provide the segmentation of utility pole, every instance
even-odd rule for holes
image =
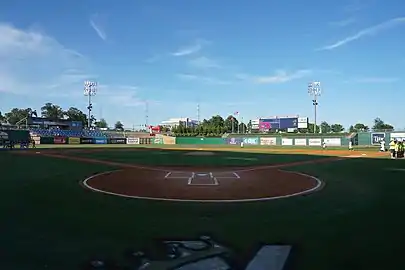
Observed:
[[[148,130],[149,123],[148,122],[149,114],[148,116],[149,112],[148,103],[146,100],[145,105],[145,129]]]
[[[84,84],[84,95],[87,96],[88,96],[88,108],[87,106],[88,112],[88,128],[90,129],[91,127],[92,117],[91,113],[93,106],[92,107],[91,97],[96,95],[97,89],[97,82],[91,81],[85,81]]]
[[[308,83],[308,94],[312,97],[312,101],[314,108],[314,133],[317,133],[317,111],[318,101],[318,97],[321,96],[321,84],[319,81],[316,81]]]
[[[199,126],[200,123],[200,105],[198,102],[197,107],[197,122]]]

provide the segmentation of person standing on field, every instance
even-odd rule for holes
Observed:
[[[380,152],[385,152],[385,142],[386,141],[382,140],[380,142]]]
[[[353,143],[351,139],[349,142],[349,150],[352,151],[353,149]]]
[[[395,159],[396,157],[396,145],[397,145],[396,141],[393,140],[395,139],[391,139],[389,146],[390,153],[391,157],[391,159]]]

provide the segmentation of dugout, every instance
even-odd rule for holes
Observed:
[[[30,139],[30,134],[28,130],[0,130],[0,145],[4,147],[22,143],[26,144],[30,142],[31,138]]]

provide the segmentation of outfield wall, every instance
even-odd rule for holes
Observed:
[[[365,147],[379,146],[382,139],[388,145],[391,138],[400,139],[405,140],[405,132],[365,132],[363,133],[354,133],[350,138],[346,135],[323,134],[323,136],[312,135],[302,136],[273,135],[259,136],[229,136],[225,138],[199,137],[174,137],[164,136],[150,137],[106,138],[90,138],[68,137],[41,137],[36,139],[37,144],[119,144],[142,145],[148,145],[152,144],[157,145],[210,145],[214,146],[218,145],[240,145],[242,141],[246,146],[276,146],[319,147],[325,142],[327,146],[338,147],[347,147],[352,139],[354,144]],[[18,135],[17,134],[11,134],[13,137]]]
[[[341,134],[301,134],[297,135],[287,134],[268,134],[264,135],[254,134],[245,135],[241,134],[238,135],[232,134],[225,138],[211,138],[189,137],[176,137],[176,144],[182,145],[183,144],[192,145],[196,144],[201,145],[201,144],[212,145],[239,145],[243,141],[245,145],[279,146],[303,146],[301,147],[310,146],[321,146],[324,142],[329,146],[343,147],[349,145],[349,141],[352,140],[354,145],[367,147],[378,146],[383,139],[387,147],[391,138],[401,139],[405,140],[405,132],[361,132],[363,133]]]

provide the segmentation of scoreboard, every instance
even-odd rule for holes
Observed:
[[[259,128],[260,130],[281,129],[289,129],[306,128],[307,126],[308,118],[304,117],[277,117],[273,118],[259,119]]]

